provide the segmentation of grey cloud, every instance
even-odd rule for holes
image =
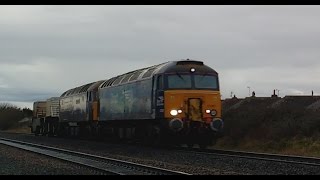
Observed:
[[[4,95],[11,99],[20,100],[26,98],[20,93],[9,88],[16,88],[28,92],[37,100],[37,93],[46,92],[43,96],[61,93],[70,88],[89,82],[107,78],[139,68],[160,63],[164,61],[186,58],[202,60],[220,73],[222,80],[222,94],[229,94],[232,89],[237,89],[244,97],[247,93],[246,88],[247,84],[261,88],[260,92],[270,90],[263,90],[276,86],[282,89],[295,89],[308,92],[314,82],[310,79],[300,80],[295,83],[283,81],[280,78],[288,75],[280,73],[281,69],[290,73],[298,68],[311,77],[317,69],[320,65],[320,37],[319,6],[313,6],[9,6],[1,6],[0,11],[0,65],[7,64],[17,67],[22,64],[37,68],[48,68],[48,72],[36,71],[26,71],[22,68],[18,73],[26,73],[25,77],[29,78],[29,83],[24,82],[18,77],[22,76],[8,71],[0,73],[1,77],[12,93]],[[271,81],[260,81],[254,78],[243,75],[244,71],[249,71],[265,67],[280,70],[272,72],[282,76]],[[235,68],[245,77],[243,81],[234,81],[232,76],[223,73],[232,72]],[[263,79],[268,79],[268,73],[255,74]],[[35,90],[25,88],[34,86]],[[43,77],[42,81],[36,78]],[[2,88],[0,95],[4,94]]]
[[[0,88],[1,95],[0,96],[0,101],[15,101],[28,102],[32,102],[40,100],[45,100],[49,98],[50,97],[59,96],[61,95],[55,92],[51,92],[41,91],[33,89],[28,90],[24,89],[20,89],[8,88],[10,89],[4,88]]]

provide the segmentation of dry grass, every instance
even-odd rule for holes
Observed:
[[[296,137],[289,139],[282,139],[278,141],[271,141],[273,140],[265,141],[261,141],[247,138],[237,144],[229,143],[230,142],[227,137],[225,137],[218,140],[216,145],[211,148],[216,148],[228,150],[250,151],[254,152],[269,153],[292,155],[305,156],[320,157],[320,142],[319,138],[301,137]]]
[[[253,98],[244,100],[238,108],[234,109],[229,107],[231,103],[224,103],[224,109],[228,109],[223,111],[223,117],[225,121],[224,137],[218,140],[217,144],[214,146],[217,148],[272,153],[308,156],[320,156],[320,121],[319,112],[306,108],[315,102],[319,100],[320,97],[287,97],[280,100],[271,98]],[[276,107],[272,106],[277,103]]]
[[[26,126],[22,126],[24,127],[18,127],[6,130],[3,132],[7,132],[20,133],[31,133],[30,127]]]

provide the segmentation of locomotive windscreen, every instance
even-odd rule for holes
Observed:
[[[194,75],[195,88],[202,88],[217,89],[218,87],[218,83],[217,78],[216,76],[202,75]]]
[[[176,74],[174,75],[167,75],[167,88],[170,89],[213,89],[217,90],[219,88],[218,84],[218,80],[217,76],[209,75],[205,75],[198,74],[194,75],[186,74]]]

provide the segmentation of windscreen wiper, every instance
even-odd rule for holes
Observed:
[[[176,71],[176,75],[178,75],[178,77],[184,81],[184,78],[177,72]]]

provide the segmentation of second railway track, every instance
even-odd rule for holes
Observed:
[[[214,149],[204,149],[190,148],[192,149],[186,148],[182,148],[178,147],[180,148],[173,148],[180,151],[188,152],[205,154],[210,155],[226,156],[231,157],[241,158],[258,160],[271,161],[275,162],[293,164],[297,164],[320,167],[320,158],[316,157],[295,156],[291,155],[285,155],[266,153],[251,152],[237,151],[228,150]]]
[[[103,174],[118,175],[190,175],[190,174],[178,171],[175,171],[146,165],[120,160],[90,154],[79,152],[63,149],[52,147],[31,143],[24,142],[5,138],[0,138],[0,143],[6,145],[32,152],[48,156],[70,162],[74,163],[94,169],[103,173]]]

